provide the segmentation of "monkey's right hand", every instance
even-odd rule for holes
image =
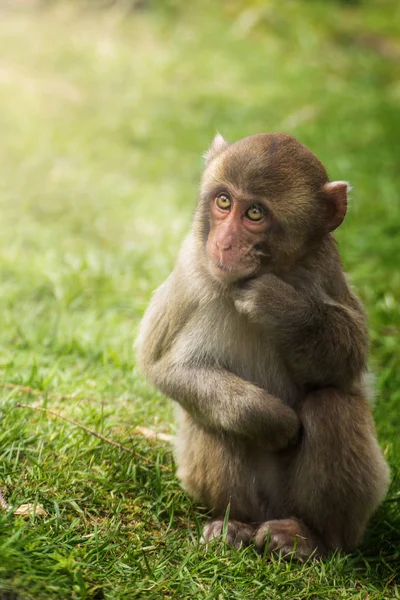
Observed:
[[[239,284],[233,288],[232,293],[235,306],[238,312],[245,315],[254,322],[269,325],[285,322],[288,314],[292,315],[293,313],[302,315],[308,308],[307,299],[303,296],[291,285],[276,276],[272,274],[265,274]]]
[[[282,451],[297,444],[300,439],[301,429],[301,423],[295,411],[284,403],[278,398],[260,390],[261,401],[263,402],[263,411],[258,410],[254,411],[254,416],[258,421],[258,428],[255,423],[250,424],[253,431],[253,440],[255,430],[257,430],[259,443],[269,451],[274,452]],[[251,406],[248,410],[251,411]]]

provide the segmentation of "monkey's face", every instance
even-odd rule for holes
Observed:
[[[330,231],[339,225],[344,216],[347,185],[343,182],[328,183],[326,171],[314,154],[292,137],[284,134],[262,134],[243,139],[231,145],[227,144],[220,135],[216,137],[207,156],[207,165],[202,179],[200,201],[196,219],[200,226],[207,267],[212,275],[221,281],[232,282],[266,272],[280,273],[293,267]]]
[[[269,210],[267,204],[261,200],[254,200],[226,188],[222,191],[216,192],[209,200],[209,231],[206,243],[206,252],[210,271],[218,279],[229,281],[246,278],[256,274],[259,270],[266,250],[265,241],[266,234],[271,225]]]

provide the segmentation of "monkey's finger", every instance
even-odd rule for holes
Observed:
[[[224,520],[219,518],[208,523],[203,529],[203,534],[200,542],[205,544],[213,539],[219,537],[228,545],[233,546],[237,549],[249,544],[250,541],[254,532],[255,526],[237,521],[230,521],[225,525]]]
[[[312,541],[305,536],[298,525],[296,519],[284,519],[268,521],[260,525],[254,534],[252,539],[259,551],[266,551],[267,554],[278,553],[283,556],[294,555],[296,559],[302,561],[307,557],[311,555],[314,549]]]

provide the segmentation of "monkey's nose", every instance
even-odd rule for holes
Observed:
[[[228,239],[221,241],[217,241],[215,242],[218,249],[223,251],[230,250],[232,247],[232,241],[229,239]]]

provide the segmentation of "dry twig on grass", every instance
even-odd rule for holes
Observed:
[[[24,408],[44,413],[60,419],[69,423],[100,439],[108,444],[118,448],[123,451],[133,455],[145,462],[154,466],[154,461],[139,453],[125,446],[120,443],[108,438],[102,434],[74,420],[64,416],[52,410],[23,403],[17,403],[15,406],[19,408]],[[170,468],[160,464],[159,468],[167,472],[171,472]]]
[[[146,427],[142,426],[138,426],[130,433],[133,435],[138,435],[146,438],[153,441],[157,441],[158,440],[168,442],[172,442],[173,436],[170,434],[154,431]]]
[[[6,500],[5,496],[1,488],[0,490],[0,507],[5,510],[8,510],[9,506],[7,501]]]
[[[16,508],[12,513],[16,516],[29,517],[32,515],[42,516],[46,516],[47,513],[41,504],[27,503],[29,504],[23,504]],[[9,511],[12,507],[7,501],[5,495],[0,488],[0,508],[5,511]]]

